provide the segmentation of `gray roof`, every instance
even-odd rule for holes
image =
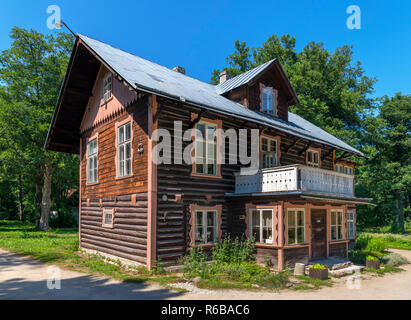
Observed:
[[[219,94],[222,94],[236,88],[241,86],[247,83],[253,79],[259,74],[267,68],[270,64],[276,60],[274,59],[273,59],[252,69],[234,77],[225,81],[223,83],[216,85],[216,89]]]
[[[330,134],[295,114],[288,112],[288,122],[257,111],[246,108],[242,105],[220,95],[222,88],[196,79],[116,48],[104,43],[80,34],[80,39],[116,73],[135,89],[154,93],[171,98],[178,99],[190,104],[227,115],[232,116],[271,127],[290,134],[316,142],[329,145],[336,148],[363,156],[364,154]],[[274,59],[256,68],[245,73],[245,77],[236,76],[233,80],[237,83],[247,81],[252,75],[256,75],[268,66]],[[239,78],[241,81],[237,82],[235,78]]]

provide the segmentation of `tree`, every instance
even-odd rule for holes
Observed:
[[[1,83],[0,96],[3,102],[0,111],[0,120],[6,132],[1,146],[4,159],[8,159],[16,167],[15,171],[9,171],[22,186],[28,180],[30,186],[36,185],[35,191],[31,193],[32,200],[40,218],[40,229],[48,230],[48,215],[52,204],[51,199],[52,178],[53,168],[66,159],[62,155],[44,151],[43,146],[60,87],[68,62],[72,47],[73,39],[72,34],[60,33],[53,35],[45,35],[33,30],[27,30],[16,27],[9,33],[12,40],[11,47],[0,54],[0,79]],[[21,205],[23,200],[20,192],[19,199]],[[13,121],[13,124],[7,125],[7,121]],[[7,165],[8,170],[13,166]]]

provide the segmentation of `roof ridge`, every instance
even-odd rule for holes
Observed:
[[[210,83],[205,82],[201,80],[185,74],[179,72],[171,69],[165,66],[153,61],[142,57],[124,50],[105,42],[94,38],[92,38],[86,35],[78,33],[77,35],[80,36],[96,41],[108,46],[112,47],[112,48],[120,51],[137,58],[147,61],[167,70],[179,73],[182,76],[184,76],[200,82],[204,84],[208,85],[212,87],[216,87],[217,86]]]

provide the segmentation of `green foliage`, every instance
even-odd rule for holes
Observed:
[[[366,258],[366,260],[371,261],[375,261],[379,260],[379,259],[371,255],[367,255]]]
[[[384,255],[381,259],[381,261],[387,266],[392,266],[394,267],[409,263],[407,259],[399,254],[395,253],[390,253],[386,255]]]
[[[327,268],[323,265],[321,264],[320,264],[315,264],[311,266],[312,269],[316,269],[323,270]]]
[[[180,262],[184,264],[183,272],[187,277],[195,277],[199,276],[203,279],[198,283],[198,287],[209,288],[251,288],[255,285],[262,286],[268,288],[284,288],[289,281],[290,271],[285,271],[274,273],[267,267],[263,267],[255,263],[255,247],[253,241],[235,238],[233,241],[230,237],[226,237],[211,250],[210,261],[207,261],[207,255],[202,247],[192,247],[188,255]]]
[[[60,33],[45,35],[33,30],[28,30],[16,27],[10,31],[11,46],[0,53],[0,194],[8,197],[0,196],[0,217],[11,219],[28,219],[33,222],[39,211],[45,161],[49,161],[53,164],[55,176],[52,181],[51,208],[59,211],[61,205],[70,205],[75,198],[71,199],[72,190],[78,188],[78,157],[73,155],[50,153],[44,151],[43,146],[62,80],[64,76],[72,48],[73,38],[72,34]],[[16,214],[21,211],[20,217]]]
[[[296,277],[300,282],[300,283],[293,286],[293,290],[298,290],[296,291],[303,290],[313,290],[319,289],[324,286],[331,287],[333,284],[333,282],[329,280],[323,280],[311,278],[309,276],[301,275],[300,276],[296,276]]]

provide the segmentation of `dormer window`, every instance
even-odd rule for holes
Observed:
[[[272,115],[276,115],[276,98],[275,93],[272,87],[265,87],[263,88],[262,97],[262,111],[268,113]]]
[[[103,82],[102,93],[102,98],[103,102],[106,102],[110,97],[111,99],[112,91],[112,76],[113,75],[109,74],[104,78]]]

